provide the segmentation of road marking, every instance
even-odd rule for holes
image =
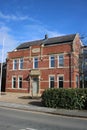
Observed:
[[[26,128],[26,130],[38,130],[36,129],[30,128]]]
[[[36,129],[30,128],[27,128],[23,129],[19,129],[22,130],[38,130]]]

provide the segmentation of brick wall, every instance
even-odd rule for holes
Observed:
[[[55,81],[55,85],[54,83],[55,88],[58,88],[58,75],[63,75],[64,77],[64,88],[68,88],[70,87],[75,88],[76,86],[76,75],[80,76],[79,75],[78,72],[78,68],[73,67],[78,63],[76,63],[76,59],[74,56],[77,56],[78,56],[79,52],[80,51],[77,51],[79,47],[80,43],[81,42],[77,39],[79,38],[77,36],[75,40],[74,39],[73,51],[75,52],[72,52],[72,47],[71,43],[62,44],[51,46],[43,46],[34,45],[30,48],[28,49],[15,51],[8,53],[7,67],[6,90],[6,91],[15,92],[26,92],[32,93],[32,84],[30,79],[35,75],[31,76],[30,77],[30,73],[33,68],[33,59],[34,57],[38,57],[39,61],[38,65],[38,69],[36,70],[40,70],[40,75],[37,75],[39,79],[39,94],[41,94],[44,90],[45,89],[49,88],[49,77],[50,75],[54,75]],[[19,70],[19,68],[16,69],[18,70],[13,70],[13,59],[17,59],[17,64],[19,64],[19,59],[22,58],[24,59],[23,69],[21,70]],[[63,54],[64,56],[64,67],[60,68],[58,68],[58,56],[59,54]],[[55,67],[53,68],[49,68],[49,57],[50,55],[54,55],[55,57]],[[23,84],[21,89],[18,89],[18,77],[21,76],[22,76],[23,80]],[[15,76],[16,78],[16,88],[12,89],[12,76]],[[71,55],[75,55],[73,56]],[[17,66],[19,67],[19,65]]]

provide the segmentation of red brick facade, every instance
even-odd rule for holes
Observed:
[[[45,46],[41,44],[39,45],[31,45],[29,48],[25,49],[14,50],[14,51],[8,53],[7,64],[7,70],[6,91],[13,92],[24,92],[29,93],[35,95],[35,94],[39,95],[46,89],[51,87],[60,88],[58,87],[69,88],[74,88],[79,87],[79,80],[77,84],[77,78],[78,80],[79,78],[78,59],[80,47],[81,47],[81,43],[78,35],[76,35],[74,39],[71,43],[69,42],[57,44],[54,44]],[[21,70],[19,67],[21,57],[23,60],[23,67]],[[16,68],[15,70],[13,69],[14,59],[16,59]],[[58,62],[63,62],[63,66],[60,67],[59,65],[60,63]],[[51,62],[51,60],[53,60],[53,67],[50,66]],[[36,69],[34,66],[34,57],[36,61],[35,60]],[[51,59],[50,60],[51,55],[53,59]],[[62,56],[62,60],[61,58]],[[38,58],[38,62],[37,60]]]

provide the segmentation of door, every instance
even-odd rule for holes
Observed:
[[[38,78],[33,78],[32,85],[32,94],[33,96],[37,96],[38,92],[39,85],[38,80]]]

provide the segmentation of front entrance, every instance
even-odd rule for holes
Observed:
[[[39,87],[39,82],[38,77],[34,77],[33,79],[32,77],[32,96],[37,96]]]

